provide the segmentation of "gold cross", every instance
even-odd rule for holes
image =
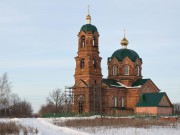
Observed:
[[[124,28],[123,32],[124,30],[124,36],[125,38],[126,31]]]
[[[89,10],[90,6],[88,4],[88,16],[89,14]]]

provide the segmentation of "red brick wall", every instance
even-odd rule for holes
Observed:
[[[136,107],[135,112],[139,114],[149,114],[156,115],[165,114],[163,115],[168,114],[172,114],[172,107]]]

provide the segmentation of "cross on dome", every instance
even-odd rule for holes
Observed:
[[[91,17],[89,11],[90,6],[88,4],[88,15],[86,17],[86,22],[87,24],[91,24]]]

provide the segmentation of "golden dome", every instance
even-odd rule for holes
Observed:
[[[89,14],[86,16],[86,20],[87,24],[91,24],[91,16]]]
[[[88,14],[86,17],[86,19],[91,19],[91,16]]]
[[[121,40],[121,45],[123,46],[127,46],[129,42],[125,37]]]

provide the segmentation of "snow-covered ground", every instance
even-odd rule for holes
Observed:
[[[17,119],[19,118],[16,118],[12,119],[0,119],[0,122],[4,122],[13,121],[21,124],[25,126],[30,127],[37,128],[39,131],[38,135],[118,135],[116,134],[121,135],[180,135],[180,124],[179,124],[175,127],[161,127],[143,128],[126,128],[108,127],[101,127],[91,128],[75,129],[64,127],[59,127],[52,124],[53,120],[60,120],[62,121],[68,119],[73,119],[71,118],[60,118],[56,119],[52,118],[23,118]]]

